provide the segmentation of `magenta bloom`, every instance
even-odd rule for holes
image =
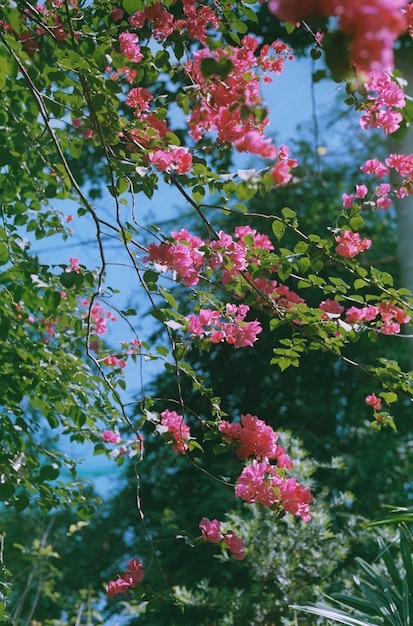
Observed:
[[[104,430],[102,433],[102,438],[105,443],[109,443],[116,444],[120,442],[120,438],[119,434],[109,430]]]
[[[259,503],[264,506],[271,507],[275,505],[280,505],[285,511],[301,517],[305,521],[309,521],[311,518],[309,506],[312,500],[312,495],[309,489],[301,485],[293,478],[285,478],[277,473],[277,469],[267,461],[259,462],[255,460],[244,468],[235,485],[235,495],[249,503]]]
[[[252,415],[247,414],[241,416],[241,423],[236,422],[231,424],[223,419],[218,426],[218,430],[223,434],[226,439],[232,440],[240,444],[237,452],[238,458],[245,459],[254,456],[259,460],[276,459],[278,467],[286,469],[291,469],[294,465],[282,446],[277,445],[278,435],[272,428],[263,421]]]
[[[172,441],[173,445],[172,446],[175,451],[185,454],[188,447],[187,443],[191,437],[189,427],[184,423],[184,419],[174,411],[164,410],[161,414],[161,425],[167,428],[167,433]]]
[[[119,577],[117,580],[109,582],[106,588],[107,594],[108,599],[111,599],[117,595],[126,592],[130,588],[130,584],[125,580]]]
[[[376,394],[373,393],[367,396],[366,396],[365,400],[366,404],[372,406],[374,410],[375,411],[379,411],[382,407],[382,403],[381,398],[377,397]]]
[[[130,581],[130,586],[133,587],[137,586],[144,578],[144,567],[142,563],[136,558],[128,561],[128,569],[122,576],[126,581],[126,579]]]
[[[371,0],[364,2],[353,0],[269,0],[268,5],[269,10],[281,20],[295,23],[311,15],[334,15],[338,17],[340,29],[351,37],[351,45],[352,61],[360,71],[367,72],[371,70],[388,70],[393,68],[393,44],[399,35],[403,33],[406,27],[406,20],[401,9],[407,4],[409,0]]]
[[[358,254],[370,248],[372,242],[368,239],[361,239],[359,233],[348,230],[344,230],[343,232],[335,237],[336,241],[338,244],[335,249],[337,254],[343,257],[354,258]]]
[[[245,553],[244,544],[243,540],[239,537],[232,531],[228,533],[223,537],[228,548],[236,560],[243,560],[245,557]]]
[[[142,580],[144,576],[144,568],[140,560],[136,558],[128,561],[128,569],[119,576],[117,580],[109,582],[106,588],[108,599],[111,599],[117,595],[126,592],[128,589],[136,587]]]
[[[120,48],[120,52],[131,61],[137,63],[144,57],[140,51],[140,47],[138,43],[139,39],[138,36],[132,33],[124,32],[119,35]]]
[[[212,543],[218,543],[222,540],[223,536],[220,530],[220,521],[216,519],[210,520],[205,517],[200,520],[199,526],[202,532],[202,538],[204,541],[208,541]]]

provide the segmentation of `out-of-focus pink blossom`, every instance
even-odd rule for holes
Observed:
[[[107,443],[117,444],[121,441],[119,433],[117,433],[113,431],[108,430],[104,430],[102,433],[102,437],[103,441]]]

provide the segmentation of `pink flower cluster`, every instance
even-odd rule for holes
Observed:
[[[407,31],[410,36],[413,37],[413,3],[410,2],[405,8],[404,11],[407,23]]]
[[[368,324],[374,321],[381,333],[390,335],[399,333],[401,324],[409,323],[410,318],[403,310],[389,302],[380,302],[377,306],[373,305],[369,305],[360,308],[355,306],[351,307],[346,311],[344,319],[347,324]],[[325,319],[338,317],[345,312],[344,308],[338,301],[327,299],[319,303],[319,308],[326,313]]]
[[[161,414],[161,425],[165,430],[168,437],[172,443],[172,448],[176,451],[185,454],[188,447],[188,442],[191,437],[189,427],[184,423],[184,419],[174,411],[164,410]]]
[[[354,232],[347,229],[335,237],[335,239],[338,244],[335,250],[338,255],[348,258],[354,258],[358,254],[370,248],[372,242],[368,239],[361,239],[359,233]]]
[[[241,423],[231,423],[224,420],[218,424],[218,429],[227,441],[234,442],[238,445],[237,454],[240,459],[254,458],[251,463],[245,466],[235,485],[235,495],[249,503],[259,503],[265,506],[276,509],[283,509],[287,512],[300,516],[304,521],[309,521],[310,517],[309,505],[313,499],[309,489],[301,485],[293,478],[289,478],[284,475],[285,470],[292,469],[293,463],[282,447],[277,444],[278,434],[268,425],[256,416],[247,414],[241,416]],[[274,459],[275,465],[269,462]]]
[[[166,150],[159,149],[149,155],[149,161],[161,171],[169,171],[173,170],[180,174],[185,174],[191,169],[192,163],[192,154],[184,147],[173,147]]]
[[[209,309],[201,309],[199,315],[190,315],[188,319],[189,323],[188,330],[194,336],[203,337],[207,337],[210,342],[214,344],[222,342],[226,342],[232,345],[236,348],[251,346],[256,342],[257,336],[262,330],[262,328],[257,320],[246,322],[245,318],[249,310],[249,306],[244,305],[226,304],[225,315],[222,319],[220,311]]]
[[[269,10],[282,20],[295,23],[311,15],[336,16],[341,30],[352,38],[350,44],[353,62],[359,71],[368,72],[372,70],[388,70],[393,68],[393,45],[398,36],[405,31],[407,24],[406,18],[402,10],[404,6],[408,4],[408,0],[370,0],[362,2],[358,0],[268,0]]]
[[[148,89],[141,87],[135,87],[130,89],[127,96],[126,101],[127,105],[134,109],[134,116],[138,118],[142,118],[142,113],[149,109],[150,103],[153,99],[153,95]]]
[[[379,302],[377,306],[373,305],[368,305],[362,308],[356,307],[351,307],[347,310],[345,320],[348,323],[353,324],[357,323],[366,324],[370,322],[376,322],[380,333],[388,335],[392,335],[400,332],[400,325],[410,322],[410,317],[400,308],[389,302]]]
[[[185,69],[193,86],[191,111],[188,121],[191,136],[197,141],[212,130],[216,130],[218,141],[232,143],[240,140],[239,146],[242,151],[252,147],[254,152],[265,156],[274,154],[269,141],[260,138],[267,123],[267,110],[263,108],[259,85],[259,71],[266,70],[280,72],[283,64],[290,51],[286,45],[279,42],[273,44],[272,52],[276,55],[274,59],[269,56],[270,50],[267,45],[257,56],[258,40],[250,36],[244,36],[240,47],[219,48],[214,50],[204,48],[194,53],[193,59],[186,62]],[[203,70],[204,65],[207,61],[215,65],[218,70],[205,77]],[[257,131],[246,140],[242,139],[252,131]]]
[[[258,154],[264,158],[275,159],[277,155],[277,151],[270,138],[266,138],[261,131],[254,129],[247,132],[239,138],[235,140],[234,145],[239,152],[247,152],[253,154]]]
[[[137,35],[132,33],[124,32],[119,35],[120,51],[124,56],[134,63],[138,63],[144,58],[140,50],[139,39]]]
[[[385,210],[391,206],[391,200],[388,196],[392,190],[390,183],[381,183],[376,188],[373,193],[370,203],[373,201],[378,208]],[[356,194],[343,194],[343,206],[346,208],[350,208],[354,205],[355,198],[359,199],[363,199],[367,196],[368,192],[366,185],[356,185]]]
[[[398,109],[402,109],[406,104],[404,91],[398,85],[387,72],[377,71],[369,74],[366,86],[369,91],[374,93],[374,95],[368,95],[366,103],[363,108],[364,112],[360,120],[361,127],[365,130],[369,128],[382,128],[385,134],[390,134],[396,132],[399,128],[402,121],[403,117]]]
[[[142,457],[144,449],[144,436],[139,433],[135,437],[122,443],[119,447],[113,448],[110,452],[109,456],[111,459],[115,459],[120,456],[125,457],[127,454],[130,458],[134,458],[138,454]],[[108,430],[104,430],[101,434],[102,441],[105,443],[114,444],[115,446],[121,442],[120,434],[116,431]]]
[[[136,126],[128,130],[128,133],[120,133],[120,137],[127,139],[128,143],[128,149],[132,152],[136,151],[153,144],[154,140],[162,140],[169,131],[167,123],[164,119],[158,119],[154,111],[150,110],[151,103],[153,100],[153,95],[149,89],[139,86],[130,88],[126,98],[126,104],[133,109],[133,114],[137,121]],[[117,79],[119,75],[123,76],[128,83],[132,83],[137,75],[137,71],[132,68],[126,66],[121,68],[116,72],[112,73],[112,79]]]
[[[171,233],[173,241],[149,245],[149,255],[143,259],[155,264],[161,269],[174,271],[178,279],[188,286],[196,285],[199,281],[201,272],[209,270],[220,271],[222,275],[221,281],[226,284],[236,275],[246,270],[250,262],[259,263],[259,256],[256,250],[272,250],[273,246],[268,237],[247,226],[237,226],[233,237],[223,231],[219,231],[217,240],[211,241],[204,241],[198,237],[192,235],[185,229]]]
[[[143,259],[152,263],[160,270],[171,270],[176,273],[178,279],[188,286],[193,286],[199,282],[199,274],[203,266],[204,260],[204,253],[200,248],[205,244],[199,237],[191,235],[188,231],[182,229],[178,232],[172,232],[171,235],[174,240],[173,242],[164,242],[160,244],[151,243],[148,249],[149,255]]]
[[[259,503],[267,507],[277,510],[281,508],[287,512],[300,517],[306,522],[311,519],[309,505],[313,499],[309,488],[300,485],[295,479],[282,476],[277,472],[277,467],[271,464],[267,459],[260,462],[255,459],[251,463],[244,468],[235,485],[235,495],[240,498],[249,503]]]
[[[239,446],[237,450],[237,455],[241,460],[253,456],[261,460],[265,458],[270,459],[275,459],[279,467],[286,469],[290,469],[294,466],[289,456],[285,453],[285,449],[277,444],[278,434],[268,425],[257,417],[250,414],[241,415],[241,422],[230,423],[224,420],[219,423],[218,430],[224,435],[225,439],[236,442]]]
[[[406,155],[398,153],[391,153],[385,160],[384,164],[377,159],[370,159],[361,167],[361,171],[366,174],[374,175],[379,178],[389,175],[391,168],[402,178],[401,182],[392,189],[388,188],[388,192],[392,191],[396,197],[402,198],[409,194],[413,194],[413,154]]]
[[[95,302],[90,311],[90,316],[92,324],[92,331],[99,335],[107,333],[107,321],[117,321],[116,316],[112,314],[109,310],[105,310],[103,306],[99,302]],[[81,305],[87,307],[89,306],[89,302],[86,298],[81,301]]]
[[[27,9],[21,15],[23,22],[27,25],[28,31],[22,23],[23,31],[16,34],[26,53],[32,58],[39,49],[39,43],[42,37],[51,32],[57,41],[64,41],[69,36],[70,32],[66,24],[64,24],[58,14],[57,9],[61,6],[61,2],[54,1],[54,2],[35,3],[34,8],[35,13]],[[0,26],[9,32],[14,32],[14,27],[4,19],[0,20]],[[67,5],[70,10],[75,12],[78,7],[76,0],[74,0]],[[72,34],[75,39],[80,38],[76,31]],[[36,15],[34,21],[32,18],[34,14]]]
[[[117,595],[126,592],[129,588],[134,588],[144,579],[144,567],[139,559],[133,559],[128,561],[128,569],[124,572],[115,580],[109,582],[106,588],[108,599],[111,599]]]
[[[82,273],[82,269],[79,264],[80,263],[79,258],[76,258],[72,257],[70,258],[69,259],[69,266],[67,267],[65,271],[69,273],[69,272]]]
[[[190,37],[204,44],[206,43],[207,32],[209,27],[215,28],[219,27],[220,21],[216,13],[209,7],[194,0],[183,0],[182,4],[185,18],[176,19],[172,13],[166,9],[164,5],[159,2],[145,8],[143,12],[138,12],[134,14],[128,19],[131,26],[140,29],[146,24],[151,26],[154,38],[158,41],[163,41],[175,31],[181,32],[186,31]]]
[[[291,169],[295,168],[299,165],[296,159],[289,158],[289,150],[287,146],[281,146],[278,151],[278,160],[275,164],[270,170],[270,173],[276,185],[280,185],[288,183],[292,178]]]
[[[102,360],[102,363],[111,367],[118,367],[122,368],[126,367],[126,362],[124,359],[120,359],[115,355],[109,355]]]
[[[232,531],[225,534],[221,534],[221,523],[218,519],[210,520],[205,517],[200,520],[199,526],[201,530],[201,536],[204,541],[208,541],[212,543],[220,543],[222,540],[236,560],[243,560],[245,557],[244,541]]]
[[[320,302],[319,307],[324,312],[330,314],[323,319],[327,319],[330,317],[338,317],[344,312],[345,308],[336,300],[327,299]]]
[[[254,271],[261,263],[261,255],[263,251],[271,252],[274,247],[268,237],[247,226],[236,226],[234,237],[220,230],[216,240],[204,241],[184,229],[172,233],[173,241],[149,245],[149,255],[143,260],[153,263],[158,271],[172,270],[178,279],[188,286],[197,285],[203,272],[208,277],[214,272],[218,281],[226,285],[234,281],[242,274],[246,279],[242,289],[249,291],[255,298],[260,306],[270,306],[274,309],[289,309],[293,306],[305,302],[302,298],[288,287],[266,277],[265,273],[273,273],[278,267],[266,267],[263,276],[252,276],[248,271],[250,264],[254,266]],[[205,326],[213,324],[219,319],[221,313],[204,308],[198,316],[190,316],[190,331],[199,336],[205,334]],[[245,323],[236,325],[243,328],[243,334],[259,329],[256,324],[245,327]],[[212,339],[218,341],[225,340],[225,336],[216,334]],[[235,333],[231,331],[229,336],[233,337]],[[230,331],[230,327],[226,327],[226,331]],[[240,284],[235,282],[238,288]]]

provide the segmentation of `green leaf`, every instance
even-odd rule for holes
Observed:
[[[286,226],[283,222],[277,220],[272,222],[272,230],[275,236],[276,236],[278,240],[282,240],[281,239],[285,232]]]
[[[361,229],[364,225],[364,220],[359,214],[358,216],[352,217],[349,222],[350,226],[351,227],[353,231],[357,231]]]
[[[116,184],[116,189],[118,193],[118,194],[122,194],[129,190],[130,185],[129,181],[126,177],[122,176],[121,176],[117,179]]]
[[[294,605],[290,607],[297,611],[301,611],[326,618],[338,623],[345,624],[348,626],[380,626],[381,623],[370,619],[367,621],[360,619],[354,618],[347,614],[341,611],[332,609],[328,607],[306,605],[304,606]]]
[[[288,207],[284,207],[281,211],[282,214],[286,220],[291,220],[295,218],[296,218],[296,212],[291,209]]]
[[[287,34],[291,34],[296,29],[296,25],[295,23],[285,22],[285,27]]]
[[[56,479],[59,475],[59,467],[55,465],[45,465],[40,468],[40,472],[39,476],[41,481],[51,481]]]
[[[390,404],[396,402],[398,399],[398,397],[396,393],[392,392],[382,392],[378,395],[388,404]]]
[[[4,265],[8,262],[10,258],[9,249],[6,243],[0,241],[0,265]]]

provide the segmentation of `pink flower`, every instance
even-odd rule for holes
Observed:
[[[365,400],[366,404],[372,406],[374,410],[375,411],[379,411],[382,407],[382,400],[373,393],[367,396],[366,396]]]
[[[137,64],[143,57],[142,53],[140,52],[139,39],[137,35],[128,32],[124,32],[119,35],[120,48],[120,52],[131,61]]]
[[[106,588],[108,599],[111,599],[117,595],[126,592],[128,589],[136,587],[142,580],[144,576],[144,568],[139,559],[131,559],[128,563],[129,568],[119,576],[117,580],[109,582]]]
[[[150,154],[149,157],[150,162],[154,165],[161,171],[166,171],[172,168],[173,155],[172,152],[168,150],[156,150],[155,152]]]
[[[280,447],[277,445],[278,435],[272,428],[263,421],[252,415],[247,414],[241,416],[241,423],[230,423],[224,420],[219,423],[218,429],[227,439],[235,441],[240,444],[237,452],[238,458],[245,459],[254,455],[257,459],[272,459],[276,458]]]
[[[319,303],[319,308],[327,313],[329,313],[335,315],[339,315],[344,312],[344,308],[338,301],[329,299],[327,299]]]
[[[122,368],[126,367],[126,362],[124,359],[120,359],[116,356],[115,355],[111,355],[106,357],[102,360],[103,365],[104,364],[113,367],[118,367]]]
[[[223,536],[220,530],[220,521],[216,519],[212,520],[212,521],[205,517],[200,520],[199,526],[202,532],[202,539],[209,542],[214,543],[218,543],[222,540]]]
[[[270,173],[273,179],[275,184],[280,185],[288,183],[292,179],[292,175],[290,172],[290,168],[286,161],[277,161],[275,165],[271,168]]]
[[[265,506],[272,508],[281,506],[285,511],[299,516],[305,521],[310,521],[310,517],[309,505],[313,499],[309,489],[301,485],[293,478],[285,478],[279,475],[276,468],[267,461],[259,462],[254,460],[244,468],[235,485],[235,495],[250,503],[259,503]]]
[[[385,176],[389,174],[389,169],[378,160],[379,159],[373,158],[375,159],[370,159],[365,162],[364,165],[360,167],[361,171],[366,174],[373,174],[379,178],[383,178]]]
[[[127,573],[130,574],[132,580],[131,585],[133,587],[137,586],[144,578],[144,566],[138,558],[127,561],[128,567]]]
[[[117,580],[109,582],[106,588],[107,594],[108,599],[111,599],[117,595],[126,592],[130,587],[129,582],[119,577]]]
[[[355,194],[358,199],[362,199],[363,198],[367,195],[368,191],[368,189],[366,185],[356,185],[356,194]]]
[[[69,272],[81,273],[82,269],[79,264],[79,259],[77,258],[70,258],[69,261],[69,267],[64,271]]]
[[[143,112],[148,110],[151,100],[152,102],[153,97],[152,93],[148,89],[141,87],[133,87],[128,93],[126,100],[126,104],[134,109],[134,115],[139,118]]]
[[[257,130],[251,130],[234,142],[235,148],[240,152],[247,152],[260,155],[265,158],[271,159],[275,159],[277,155],[277,149],[273,146],[270,138],[265,138],[264,135]]]
[[[188,447],[187,443],[190,439],[190,429],[184,422],[183,417],[179,415],[174,411],[164,410],[161,414],[161,425],[166,428],[166,430],[172,442],[172,448],[176,451],[185,454]]]
[[[369,92],[370,92],[363,106],[364,112],[360,120],[360,124],[363,129],[372,128],[382,128],[384,133],[392,133],[399,129],[403,117],[399,110],[405,106],[405,95],[403,90],[391,77],[388,72],[380,71],[374,71],[369,73],[366,85]]]
[[[117,444],[119,443],[121,439],[119,434],[113,431],[108,430],[104,430],[102,433],[102,438],[104,442],[108,443]]]
[[[157,150],[149,155],[149,161],[161,171],[176,170],[178,174],[185,174],[192,168],[192,155],[185,147],[177,147],[169,150]]]
[[[364,323],[373,321],[378,317],[379,311],[377,307],[373,305],[368,305],[368,306],[360,308],[354,306],[349,308],[346,313],[345,322],[350,323],[364,322]]]
[[[268,4],[269,10],[282,20],[295,23],[311,15],[320,16],[334,15],[338,18],[339,28],[351,37],[351,45],[352,61],[360,71],[367,72],[371,70],[387,70],[393,68],[393,45],[398,36],[403,33],[406,27],[406,19],[401,10],[407,4],[407,0],[371,0],[367,3],[354,0],[269,0]]]
[[[213,311],[210,309],[201,309],[199,316],[193,315],[189,316],[189,331],[196,336],[207,336],[212,343],[217,343],[224,341],[232,345],[236,348],[250,346],[254,344],[257,339],[257,335],[262,332],[262,328],[257,320],[246,322],[245,317],[249,310],[249,306],[226,304],[226,317],[233,318],[230,322],[219,319],[221,315],[219,311]]]
[[[344,208],[350,208],[353,206],[354,202],[354,194],[345,194],[345,192],[342,196],[343,204]]]
[[[171,233],[176,242],[165,242],[158,245],[153,243],[149,245],[149,255],[143,259],[154,263],[158,263],[166,269],[172,270],[176,272],[178,278],[187,286],[193,286],[199,282],[199,274],[202,268],[204,259],[204,254],[199,248],[203,243],[201,239],[192,235],[184,229],[180,231]]]
[[[385,196],[382,196],[377,199],[376,203],[379,208],[383,210],[387,210],[391,205],[392,202],[391,199]]]
[[[113,21],[120,21],[122,18],[124,14],[124,12],[121,8],[115,7],[114,7],[111,12],[111,14]]]
[[[193,102],[189,119],[190,135],[197,141],[212,130],[216,131],[218,141],[232,143],[239,140],[241,149],[251,148],[255,151],[269,153],[269,144],[259,142],[256,135],[248,138],[244,144],[243,137],[252,130],[262,134],[267,122],[267,111],[263,106],[259,85],[259,73],[261,69],[279,72],[288,54],[288,48],[267,46],[259,57],[256,53],[259,39],[246,35],[242,40],[240,46],[229,46],[211,50],[205,47],[195,52],[191,60],[186,62],[185,69],[191,82],[195,88],[191,94]],[[218,66],[224,62],[228,62],[229,72],[223,76],[215,74],[204,76],[202,69],[205,58],[214,60]],[[261,111],[263,115],[257,115],[256,111]]]
[[[243,560],[245,557],[245,553],[244,544],[243,540],[234,533],[235,532],[230,531],[229,533],[225,534],[224,539],[227,546],[230,551],[236,560]]]
[[[345,230],[340,234],[335,237],[336,241],[338,244],[335,249],[337,254],[343,257],[354,258],[358,254],[370,248],[372,242],[368,239],[361,239],[359,234],[349,230]]]

